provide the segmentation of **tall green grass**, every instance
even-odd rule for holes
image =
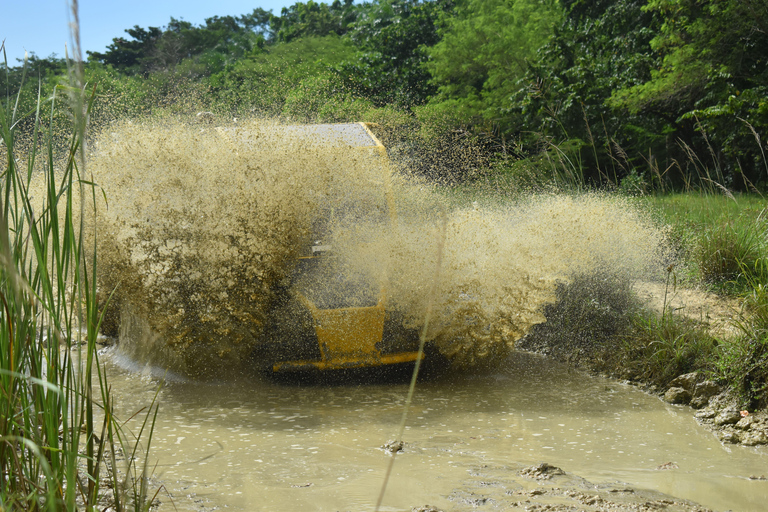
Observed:
[[[717,375],[732,386],[747,407],[751,409],[768,406],[768,279],[756,277],[752,274],[749,279],[750,292],[746,295],[742,309],[733,321],[737,331],[737,335],[721,343],[719,347],[716,368]],[[768,258],[763,258],[761,272],[764,276],[768,271]]]
[[[101,319],[96,297],[97,259],[93,242],[84,229],[84,218],[95,213],[84,205],[95,205],[95,185],[85,177],[86,124],[95,94],[87,92],[76,58],[73,62],[71,84],[57,86],[52,98],[38,98],[33,112],[18,112],[20,98],[5,94],[0,100],[0,148],[5,156],[0,162],[0,510],[67,510],[104,508],[103,491],[107,486],[115,489],[109,505],[118,510],[149,508],[145,469],[138,471],[138,439],[133,439],[113,415],[113,405],[107,378],[98,361],[97,336]],[[62,155],[56,151],[60,144],[52,124],[44,126],[45,108],[51,112],[64,100],[74,120]],[[151,432],[157,407],[150,407],[141,432]],[[21,135],[18,130],[22,120],[34,118],[33,133]],[[125,453],[126,464],[121,472],[116,465]],[[34,182],[36,198],[30,190]]]
[[[756,195],[735,194],[728,196],[697,193],[680,193],[661,196],[650,196],[642,199],[648,206],[659,213],[661,221],[671,226],[670,240],[675,246],[680,260],[685,270],[680,277],[707,285],[717,291],[741,294],[750,293],[754,282],[767,282],[768,272],[763,262],[768,256],[768,212],[764,198]]]

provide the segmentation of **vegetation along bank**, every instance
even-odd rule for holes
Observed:
[[[81,148],[88,144],[88,128],[102,128],[117,120],[179,118],[209,111],[213,121],[252,117],[276,117],[287,122],[374,121],[394,161],[416,177],[440,184],[449,196],[511,201],[530,192],[602,190],[632,196],[669,228],[670,253],[655,309],[643,302],[643,285],[604,269],[572,277],[558,287],[556,302],[543,311],[547,320],[518,346],[543,351],[590,369],[647,385],[670,401],[698,406],[698,418],[717,427],[724,442],[765,443],[768,394],[768,247],[764,196],[768,182],[765,136],[768,132],[768,4],[761,0],[532,0],[338,1],[328,4],[311,1],[294,3],[277,14],[258,9],[246,14],[213,16],[198,26],[173,17],[165,27],[131,27],[102,52],[90,52],[84,62],[32,55],[26,62],[0,63],[3,219],[0,227],[3,307],[0,333],[3,392],[0,402],[0,498],[5,508],[94,507],[104,489],[111,488],[118,503],[147,504],[147,490],[132,456],[126,473],[111,472],[103,480],[101,470],[134,448],[112,416],[107,379],[92,387],[100,306],[94,283],[97,258],[82,242],[69,194],[93,194]],[[714,293],[722,322],[674,304],[688,287]],[[25,189],[36,161],[50,176],[45,208],[34,210]],[[71,347],[88,347],[81,359],[61,355],[52,339]],[[86,468],[76,463],[85,454]]]

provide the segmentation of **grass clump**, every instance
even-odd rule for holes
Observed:
[[[624,338],[621,353],[623,376],[665,387],[677,376],[700,370],[711,372],[713,359],[718,342],[699,322],[668,311],[660,315],[655,311],[646,310],[634,317],[632,332]]]
[[[555,292],[555,302],[546,306],[543,313],[546,321],[533,327],[530,333],[517,344],[520,348],[544,353],[559,359],[600,370],[607,369],[610,360],[614,359],[618,347],[617,340],[627,335],[632,330],[632,318],[641,306],[640,300],[632,290],[630,278],[607,271],[597,271],[573,276],[569,281],[558,283]]]
[[[733,322],[738,334],[732,338],[723,342],[719,347],[716,368],[718,377],[729,383],[750,410],[768,405],[768,285],[765,280],[759,280],[750,278],[751,291],[745,298],[742,310]],[[760,271],[764,271],[768,261],[764,259]]]
[[[713,225],[703,231],[695,248],[695,258],[703,282],[737,290],[749,290],[752,281],[765,281],[766,276],[761,263],[766,255],[766,224],[759,218],[754,221],[727,222]]]
[[[105,487],[114,487],[114,497],[108,505],[118,510],[147,508],[146,467],[137,469],[137,446],[115,418],[107,377],[99,366],[96,340],[101,319],[96,298],[96,253],[87,243],[83,224],[85,197],[94,197],[94,187],[85,177],[85,130],[91,99],[74,69],[71,85],[57,87],[52,98],[44,102],[39,96],[35,111],[18,113],[19,97],[0,97],[0,148],[5,156],[0,162],[0,510],[68,510],[105,508],[102,499]],[[63,92],[70,95],[68,107],[75,121],[65,145],[66,151],[61,159],[55,150],[62,141],[54,135],[53,123],[43,130],[40,110],[45,106],[55,110]],[[33,117],[34,133],[21,144],[19,128],[26,117]],[[124,479],[119,478],[115,462],[123,453],[127,461]],[[151,407],[141,430],[149,432],[157,410]],[[30,191],[33,182],[40,185],[35,199]]]
[[[753,280],[765,282],[768,276],[760,262],[768,256],[768,227],[766,223],[765,200],[757,195],[719,195],[686,193],[643,198],[645,202],[660,214],[662,221],[670,225],[670,240],[682,265],[681,277],[687,282],[701,283],[718,292],[737,294],[749,293]]]

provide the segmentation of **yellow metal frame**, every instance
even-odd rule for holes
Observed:
[[[361,368],[413,362],[419,359],[419,351],[390,354],[382,354],[376,345],[383,339],[386,298],[386,286],[382,286],[376,306],[332,309],[319,309],[305,296],[299,294],[299,298],[311,313],[321,354],[321,360],[307,360],[280,362],[273,364],[273,372],[309,369],[314,368],[322,370]],[[394,225],[397,221],[397,215],[390,177],[389,163],[385,147],[371,131],[367,123],[359,123],[375,143],[374,150],[379,153],[382,165],[388,167],[383,169],[385,192],[390,219]],[[370,150],[371,146],[366,146],[361,149]]]
[[[419,358],[419,352],[404,352],[393,354],[381,354],[376,345],[382,340],[385,315],[383,292],[376,306],[322,310],[317,308],[306,297],[300,296],[303,303],[311,312],[322,358],[318,361],[305,360],[274,363],[273,368],[274,372],[312,368],[322,370],[359,368],[413,362]]]

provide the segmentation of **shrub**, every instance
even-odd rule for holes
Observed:
[[[664,385],[679,375],[696,370],[710,370],[717,342],[699,323],[671,312],[658,313],[645,309],[632,288],[628,278],[604,271],[574,276],[568,283],[560,283],[556,290],[556,302],[546,307],[544,311],[546,322],[535,326],[526,338],[517,344],[520,348],[542,352],[557,358],[596,370]]]
[[[543,352],[560,359],[601,369],[617,354],[621,339],[629,333],[632,327],[632,318],[641,305],[639,300],[631,288],[631,281],[626,277],[607,271],[596,271],[591,273],[576,275],[567,282],[558,283],[555,291],[556,301],[544,308],[546,322],[535,326],[518,347]]]
[[[745,299],[742,311],[733,322],[739,333],[736,337],[722,344],[719,348],[717,371],[718,375],[732,386],[750,408],[767,405],[768,401],[768,287],[763,280],[759,280],[752,277],[749,281],[752,290]],[[759,270],[764,271],[764,265]]]
[[[743,222],[726,222],[704,229],[695,250],[695,257],[703,280],[708,283],[715,284],[738,283],[743,285],[750,275],[760,275],[760,262],[763,258],[765,247],[765,239],[764,224],[759,220],[753,223]]]

